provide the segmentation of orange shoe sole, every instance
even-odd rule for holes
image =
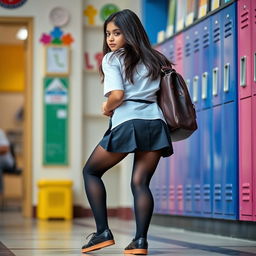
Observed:
[[[129,250],[124,250],[124,254],[139,254],[144,255],[148,254],[148,250],[146,249],[133,249]]]
[[[82,248],[82,253],[84,253],[92,251],[101,249],[105,247],[110,246],[116,243],[115,242],[114,240],[109,240],[104,242],[103,242],[87,248],[83,249]]]

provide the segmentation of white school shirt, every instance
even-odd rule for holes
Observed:
[[[108,97],[110,92],[114,90],[124,90],[124,100],[131,99],[138,99],[150,101],[156,102],[154,103],[150,104],[130,101],[125,101],[119,106],[115,109],[112,118],[112,129],[124,122],[129,120],[136,119],[145,119],[150,120],[161,119],[165,121],[163,114],[160,108],[157,103],[156,103],[157,98],[156,94],[159,89],[160,82],[160,78],[153,81],[149,77],[145,77],[148,73],[146,66],[142,63],[138,64],[134,73],[134,83],[132,84],[126,80],[125,81],[124,64],[123,57],[116,55],[113,51],[105,55],[102,61],[102,67],[104,74],[104,96]]]

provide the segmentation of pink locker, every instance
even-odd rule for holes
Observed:
[[[253,164],[252,166],[253,170],[252,174],[253,178],[253,190],[254,192],[253,203],[254,221],[256,221],[256,96],[255,94],[252,98],[252,123],[253,121],[252,128],[252,150],[253,154],[252,157]]]
[[[253,147],[252,145],[253,151],[253,184],[254,196],[253,201],[254,217],[254,221],[256,221],[256,1],[254,0],[253,0],[251,4],[252,4],[251,8],[252,12],[252,31],[251,29],[252,37],[252,51],[251,55],[252,59],[252,88],[253,93],[252,108],[252,122],[253,120],[252,129],[253,135],[252,139]]]
[[[183,75],[183,70],[184,54],[184,35],[185,34],[181,33],[175,37],[174,42],[175,61],[174,61],[176,65],[174,67],[177,71]]]
[[[256,95],[256,1],[254,0],[251,1],[252,7],[251,9],[252,13],[252,23],[251,21],[252,27],[251,33],[252,35],[252,42],[251,40],[252,46],[252,51],[251,55],[252,61],[252,79],[253,95]]]
[[[238,74],[239,94],[239,98],[241,99],[246,97],[251,96],[252,92],[251,69],[251,61],[252,63],[251,54],[251,49],[252,41],[247,39],[251,36],[252,18],[252,11],[251,7],[253,0],[239,0],[238,3],[238,54],[239,70]]]
[[[255,194],[253,187],[253,147],[252,138],[253,128],[252,126],[255,121],[253,120],[252,107],[252,90],[253,81],[252,74],[252,44],[253,14],[252,6],[254,5],[255,0],[238,0],[238,69],[239,101],[239,209],[240,220],[254,220],[254,208],[253,203]]]
[[[252,118],[251,120],[252,115],[251,110],[252,112],[252,97],[248,97],[239,101],[239,207],[240,205],[239,214],[241,220],[252,220],[253,212],[252,204],[253,200],[252,165],[252,145],[251,141],[252,127]]]

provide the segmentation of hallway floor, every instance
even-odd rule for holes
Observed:
[[[7,256],[45,256],[55,256],[64,255],[68,256],[75,255],[107,255],[116,256],[123,255],[123,249],[132,239],[134,232],[134,222],[119,220],[112,217],[109,221],[109,225],[115,237],[115,245],[94,252],[89,254],[81,254],[80,249],[86,240],[86,236],[94,231],[94,220],[90,218],[80,219],[76,219],[73,221],[41,221],[33,219],[24,219],[18,212],[0,212],[0,255]],[[252,241],[226,237],[217,236],[208,234],[185,231],[180,229],[175,229],[151,225],[150,227],[148,240],[149,244],[149,255],[156,255],[166,256],[173,255],[186,256],[199,256],[236,255],[247,256],[256,255],[256,241]]]

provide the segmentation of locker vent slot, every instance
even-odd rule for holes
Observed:
[[[232,21],[230,21],[226,23],[225,26],[224,34],[225,38],[226,38],[232,35],[232,29],[233,25],[232,27]]]
[[[200,185],[195,185],[194,190],[194,197],[196,201],[200,201],[201,200],[201,196]]]
[[[177,199],[181,201],[182,199],[183,201],[183,186],[182,185],[178,185],[177,188]]]
[[[225,187],[225,201],[233,201],[233,188],[232,184],[226,184]]]
[[[248,25],[249,27],[249,18],[248,11],[247,11],[241,15],[241,29],[243,29],[247,27]]]
[[[166,186],[163,186],[161,192],[161,198],[162,200],[166,200],[167,196],[167,190]]]
[[[185,190],[185,198],[187,201],[191,201],[192,199],[192,186],[190,185],[186,185]]]
[[[209,201],[211,196],[210,189],[210,184],[204,184],[203,189],[203,198],[205,201]]]
[[[254,13],[255,12],[253,16],[254,18],[254,24],[256,24],[256,9],[254,9]]]
[[[169,189],[169,197],[171,201],[174,201],[175,199],[175,191],[174,186],[170,186]]]
[[[221,184],[215,184],[214,187],[214,200],[216,201],[220,201],[221,199]]]
[[[209,32],[207,32],[207,33],[203,35],[203,48],[205,48],[209,46],[209,40],[210,42],[209,37]]]
[[[180,46],[177,50],[177,58],[178,60],[182,60],[182,49]]]
[[[185,46],[185,56],[187,57],[191,55],[191,44],[188,42]]]
[[[243,183],[242,186],[242,201],[251,201],[251,192],[250,183]]]
[[[220,27],[216,27],[214,30],[213,35],[214,40],[213,38],[213,40],[215,43],[219,41],[220,41]]]
[[[198,52],[199,50],[199,40],[200,42],[199,38],[196,38],[194,41],[194,52]]]

